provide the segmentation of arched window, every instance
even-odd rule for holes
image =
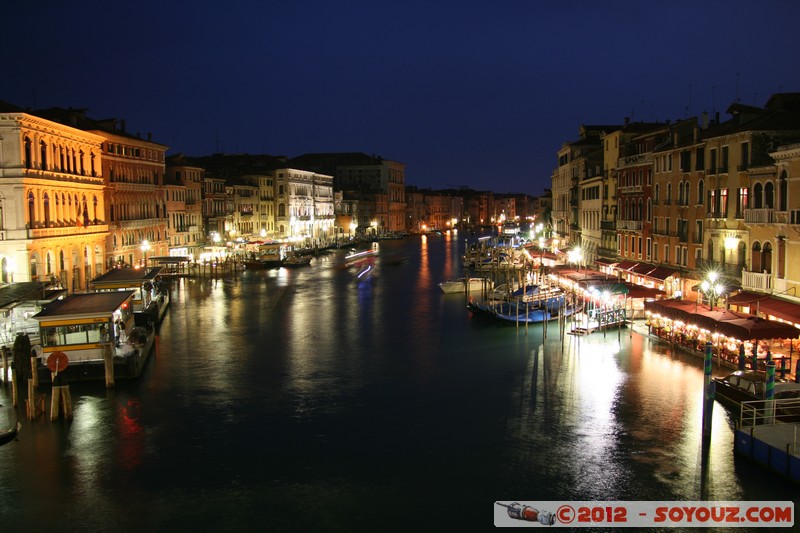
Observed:
[[[708,254],[707,260],[709,261],[713,261],[714,259],[714,244],[712,239],[709,239],[707,247],[707,256]]]
[[[679,184],[678,205],[684,205],[684,183],[681,181]]]
[[[746,262],[746,244],[740,240],[738,246],[738,265],[741,269],[745,266]]]
[[[656,184],[654,188],[654,200],[657,205],[659,201],[660,189],[660,188],[659,184]]]
[[[770,242],[765,242],[763,248],[762,252],[761,265],[761,269],[768,274],[771,274],[772,260],[772,246]]]
[[[698,205],[702,205],[704,201],[704,180],[700,179],[698,183]]]
[[[788,186],[786,174],[785,169],[781,174],[779,182],[779,211],[787,211],[788,207]]]
[[[61,271],[65,271],[65,261],[64,254],[63,250],[59,252],[59,267]]]
[[[690,185],[689,181],[685,181],[684,185],[685,191],[685,201],[684,205],[690,205]]]
[[[25,168],[29,169],[33,168],[32,153],[32,143],[29,137],[26,136],[24,140],[24,148]]]
[[[50,208],[49,195],[45,192],[43,197],[44,215],[44,221],[45,227],[51,227],[50,220]]]
[[[45,273],[45,274],[49,276],[53,273],[52,266],[52,257],[51,252],[47,252],[46,256]]]
[[[759,209],[763,208],[764,203],[763,194],[763,188],[761,183],[757,183],[753,185],[753,190],[754,208]]]
[[[41,140],[40,145],[40,169],[45,170],[47,169],[47,146],[45,142]]]
[[[762,272],[762,264],[761,247],[760,243],[757,241],[752,244],[752,251],[751,255],[752,259],[752,271],[758,273]]]
[[[667,205],[671,204],[672,200],[672,184],[668,182],[666,192],[666,198],[665,200]]]
[[[28,197],[28,227],[32,229],[35,227],[35,202],[33,193],[29,190]]]
[[[636,220],[641,221],[642,221],[643,217],[643,202],[642,198],[639,198],[637,208]]]
[[[652,222],[652,199],[648,198],[646,206],[646,215],[645,219],[650,222]]]
[[[764,189],[764,194],[765,208],[772,209],[774,208],[774,184],[771,182],[766,182]]]

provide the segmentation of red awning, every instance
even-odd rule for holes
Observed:
[[[768,298],[757,302],[758,311],[796,324],[800,324],[800,305],[795,303],[773,297]],[[754,311],[752,304],[751,306],[751,312]]]
[[[633,268],[629,269],[629,271],[639,275],[645,276],[657,268],[654,265],[645,263],[637,263]]]
[[[604,266],[615,265],[616,261],[609,259],[602,258],[598,258],[594,260],[596,264]]]
[[[662,282],[671,276],[679,272],[673,268],[667,267],[658,267],[653,270],[644,276]]]
[[[629,289],[627,296],[629,298],[655,298],[664,294],[664,291],[659,290],[659,289],[642,286],[639,285],[627,284]]]
[[[637,265],[638,263],[634,261],[623,261],[621,262],[615,266],[616,269],[621,270],[628,270]]]
[[[767,299],[771,297],[768,294],[745,291],[742,291],[728,298],[728,303],[732,305],[745,306],[749,306],[755,302]]]

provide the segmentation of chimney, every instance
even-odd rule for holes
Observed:
[[[121,119],[120,122],[120,127],[122,132],[125,133],[126,131],[126,121],[125,119]]]
[[[630,121],[630,117],[624,117],[624,124],[625,126],[629,125]]]
[[[704,129],[704,130],[708,128],[709,122],[709,117],[708,113],[704,111],[702,114],[701,123],[701,128]]]
[[[151,132],[147,132],[147,139],[148,141],[152,141],[152,134]]]

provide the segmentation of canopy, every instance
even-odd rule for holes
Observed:
[[[741,340],[754,339],[758,340],[769,339],[792,339],[800,337],[800,330],[792,325],[726,309],[704,309],[695,302],[687,302],[680,300],[669,299],[656,301],[645,301],[644,308],[652,313],[658,314],[669,320],[680,321],[713,331],[723,335]]]

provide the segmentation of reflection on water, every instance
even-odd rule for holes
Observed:
[[[318,256],[309,268],[250,271],[229,279],[184,279],[173,288],[172,306],[160,329],[156,353],[141,379],[107,391],[100,385],[73,385],[74,421],[26,420],[18,441],[0,448],[0,515],[27,529],[163,530],[169,528],[239,530],[243,528],[360,530],[387,524],[387,509],[402,509],[391,521],[392,528],[455,528],[490,522],[494,500],[603,500],[792,499],[797,488],[745,463],[733,460],[731,422],[725,409],[715,406],[712,445],[705,471],[700,462],[702,363],[631,331],[559,339],[557,324],[551,324],[545,341],[540,327],[518,329],[470,317],[463,295],[443,295],[435,284],[460,275],[464,242],[456,234],[444,234],[381,242],[379,256],[369,258],[370,275],[357,277],[364,265],[346,265],[341,252]],[[0,390],[0,403],[8,403],[9,387]],[[458,513],[443,513],[443,505],[460,509]]]

